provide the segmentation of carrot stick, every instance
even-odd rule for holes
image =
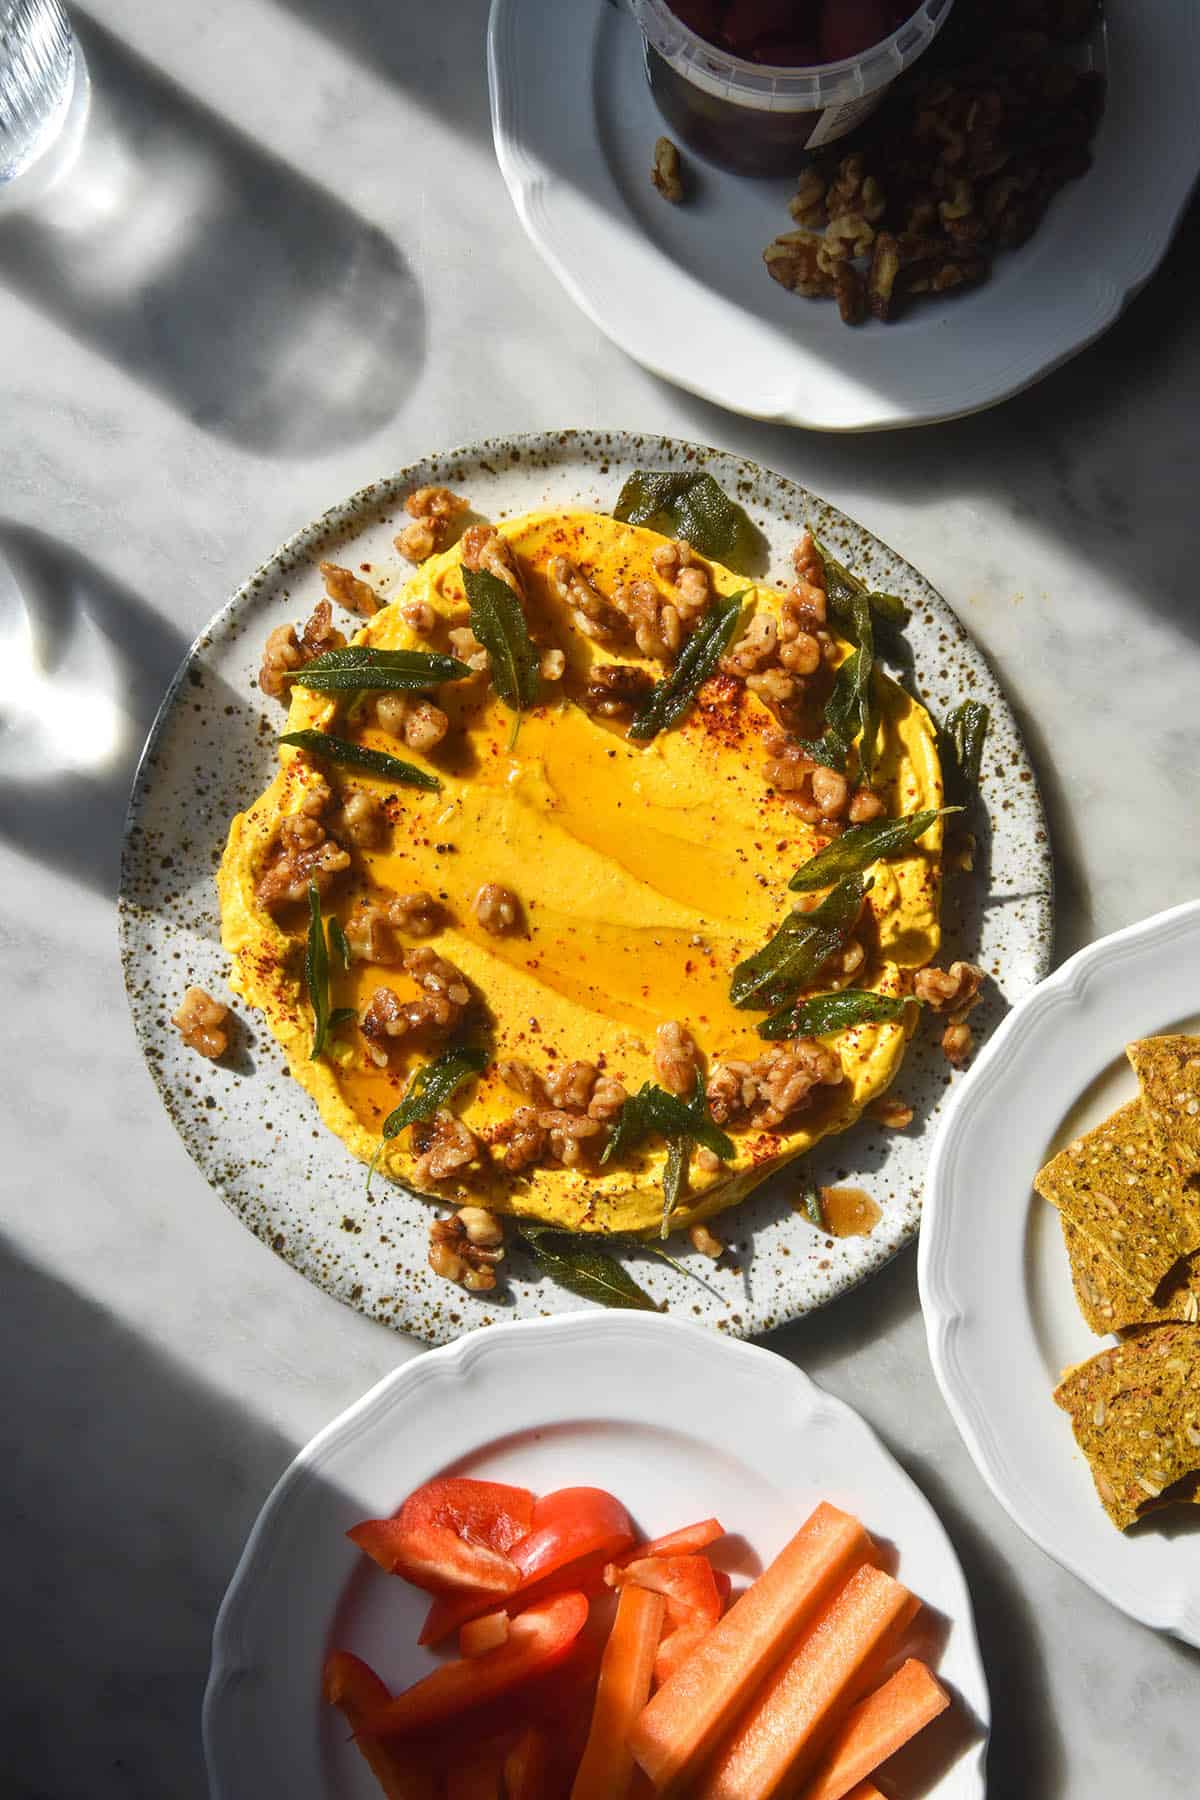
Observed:
[[[831,1719],[883,1637],[912,1606],[913,1595],[889,1575],[869,1565],[857,1571],[771,1677],[695,1789],[695,1800],[770,1800],[786,1787],[791,1790]]]
[[[633,1753],[660,1793],[681,1787],[719,1741],[756,1688],[793,1643],[798,1631],[874,1552],[874,1546],[858,1520],[823,1502],[764,1572],[740,1596],[702,1642],[652,1698],[635,1725],[632,1736]]]
[[[949,1695],[924,1663],[911,1657],[879,1688],[846,1715],[825,1748],[817,1768],[803,1792],[802,1800],[841,1800],[859,1784],[949,1705]]]
[[[856,1786],[849,1797],[849,1800],[886,1800],[886,1796],[869,1779]]]
[[[613,1626],[604,1652],[588,1741],[571,1792],[571,1800],[623,1800],[629,1789],[635,1764],[628,1736],[648,1697],[665,1608],[663,1596],[633,1585],[622,1589]]]
[[[435,1786],[432,1772],[414,1759],[411,1753],[396,1751],[364,1731],[364,1719],[390,1700],[390,1693],[383,1681],[365,1662],[349,1652],[335,1650],[327,1657],[323,1673],[323,1691],[326,1700],[342,1712],[354,1736],[357,1747],[375,1776],[387,1800],[433,1800]]]

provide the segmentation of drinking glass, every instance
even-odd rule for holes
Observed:
[[[70,23],[58,0],[0,0],[0,190],[31,166],[56,141],[67,117],[76,81],[77,55]]]

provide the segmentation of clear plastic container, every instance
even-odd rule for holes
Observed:
[[[709,43],[676,17],[664,0],[624,0],[643,32],[647,76],[659,108],[672,131],[698,152],[737,172],[752,174],[794,173],[808,153],[849,133],[874,110],[893,81],[923,53],[947,19],[953,0],[923,0],[896,31],[857,56],[813,67],[776,67],[738,58]]]

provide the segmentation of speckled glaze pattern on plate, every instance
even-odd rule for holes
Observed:
[[[625,476],[634,468],[705,468],[746,507],[769,546],[765,578],[787,585],[792,546],[805,522],[872,585],[902,594],[914,609],[908,633],[921,696],[939,717],[969,694],[989,704],[992,717],[983,786],[989,822],[975,822],[979,843],[975,873],[949,875],[943,915],[947,951],[980,961],[993,979],[972,1023],[980,1037],[1047,972],[1052,944],[1052,872],[1040,795],[1018,727],[985,660],[943,599],[908,564],[863,529],[783,476],[712,449],[649,435],[567,432],[498,440],[433,457],[367,487],[293,537],[238,591],[195,642],[165,699],[134,781],[123,857],[120,924],[126,985],[138,1038],[166,1107],[195,1161],[223,1199],[255,1234],[309,1279],[366,1314],[434,1343],[481,1324],[569,1311],[586,1304],[542,1278],[521,1250],[510,1250],[503,1287],[479,1299],[440,1280],[426,1266],[429,1206],[394,1185],[378,1181],[368,1202],[363,1169],[320,1123],[314,1105],[292,1081],[275,1041],[243,1007],[229,1057],[211,1064],[184,1047],[169,1019],[189,981],[227,995],[214,876],[230,821],[269,781],[283,712],[260,695],[254,678],[269,629],[305,616],[321,593],[319,559],[371,564],[371,578],[385,601],[399,594],[412,572],[391,546],[410,488],[441,481],[468,495],[475,510],[498,519],[545,505],[611,510]],[[818,1182],[861,1184],[880,1205],[883,1215],[868,1238],[826,1238],[791,1208],[796,1173],[784,1170],[722,1221],[730,1252],[715,1266],[685,1246],[679,1256],[705,1284],[640,1251],[627,1257],[636,1279],[671,1312],[746,1337],[785,1324],[859,1284],[917,1232],[928,1150],[952,1076],[928,1020],[912,1042],[897,1088],[917,1115],[903,1135],[866,1122],[815,1150],[807,1165]]]

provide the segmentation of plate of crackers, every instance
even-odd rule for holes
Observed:
[[[920,1287],[933,1366],[952,1414],[978,1468],[1016,1523],[1046,1551],[1132,1617],[1200,1646],[1200,902],[1190,902],[1104,938],[1074,956],[1014,1009],[980,1057],[948,1109],[930,1162],[920,1248]]]

